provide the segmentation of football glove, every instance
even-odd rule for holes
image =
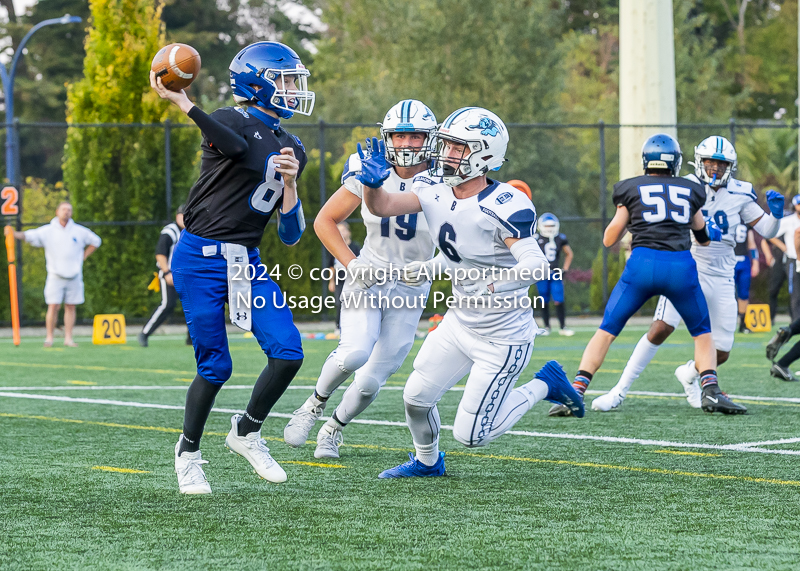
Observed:
[[[389,177],[391,166],[386,159],[384,142],[374,137],[366,140],[366,151],[362,147],[360,142],[357,146],[358,154],[361,160],[361,171],[356,175],[356,179],[364,185],[370,188],[380,188],[385,180]]]
[[[720,228],[713,219],[709,218],[706,221],[706,230],[709,237],[710,241],[714,242],[718,242],[722,240],[722,232]]]
[[[780,219],[783,217],[784,209],[784,196],[772,189],[771,189],[766,192],[766,197],[769,210],[776,219]]]
[[[359,258],[354,258],[347,266],[347,270],[350,277],[350,283],[364,289],[368,289],[377,283],[378,280],[375,269],[371,264]]]
[[[462,280],[460,283],[462,289],[467,296],[479,298],[479,297],[492,295],[492,291],[490,291],[488,286],[492,283],[490,280],[482,280],[474,281]]]
[[[434,279],[441,279],[446,263],[443,255],[441,252],[435,257],[426,261],[413,261],[403,267],[401,271],[401,280],[406,284],[413,287],[422,285]]]

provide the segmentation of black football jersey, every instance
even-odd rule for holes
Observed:
[[[550,269],[554,270],[560,266],[560,260],[564,245],[568,245],[568,241],[565,235],[561,233],[551,239],[552,238],[546,238],[536,233],[534,236],[550,264]]]
[[[184,218],[187,231],[204,238],[244,245],[249,248],[257,247],[260,243],[266,226],[273,212],[283,204],[283,178],[275,170],[274,156],[279,155],[282,148],[291,146],[300,163],[299,177],[307,162],[305,150],[299,139],[281,128],[273,130],[253,114],[241,107],[224,107],[213,112],[210,116],[246,139],[248,146],[247,155],[236,161],[223,155],[203,134],[200,177],[190,191],[186,205]]]
[[[691,220],[704,204],[706,199],[705,190],[701,185],[685,178],[666,176],[645,175],[620,181],[614,186],[613,199],[614,206],[625,205],[630,215],[630,221],[627,228],[632,234],[632,248],[643,247],[666,251],[686,251],[691,247],[690,234]]]

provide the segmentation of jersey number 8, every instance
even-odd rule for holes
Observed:
[[[665,191],[664,185],[647,185],[639,187],[640,198],[643,204],[652,209],[643,211],[643,219],[650,224],[665,221],[668,215],[676,223],[687,224],[690,219],[690,204],[688,198],[691,194],[691,189],[683,187],[670,185]]]
[[[276,165],[274,159],[277,153],[273,153],[268,159],[265,171],[264,182],[257,187],[252,194],[250,200],[251,207],[258,212],[265,214],[270,214],[283,194],[284,183],[281,174],[276,171]]]

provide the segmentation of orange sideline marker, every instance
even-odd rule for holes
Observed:
[[[7,250],[10,298],[11,306],[11,314],[13,338],[13,342],[15,346],[20,346],[20,330],[19,307],[17,285],[17,278],[15,262],[15,245],[14,232],[12,226],[5,226],[4,230],[6,250]]]

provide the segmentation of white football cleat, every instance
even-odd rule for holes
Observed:
[[[342,431],[338,429],[332,429],[326,425],[323,425],[318,434],[317,439],[317,446],[314,454],[315,458],[339,458],[339,447],[343,441]]]
[[[326,403],[316,404],[311,399],[315,400],[312,394],[300,408],[294,411],[291,419],[284,429],[284,439],[287,444],[293,447],[301,447],[307,440],[309,434],[315,423],[322,415]]]
[[[192,452],[184,451],[179,457],[178,452],[180,445],[180,438],[175,447],[175,469],[178,479],[180,493],[189,495],[202,494],[211,494],[212,492],[201,465],[209,462],[201,459],[201,451]]]
[[[540,328],[538,334],[536,335],[543,336],[549,336],[550,334],[550,329],[548,328]]]
[[[559,335],[563,336],[567,336],[569,337],[574,336],[575,332],[572,330],[564,328],[559,330]]]
[[[675,375],[682,385],[686,395],[687,400],[692,408],[701,408],[702,402],[702,391],[699,384],[699,375],[696,370],[694,361],[690,359],[687,363],[676,368]]]
[[[281,483],[286,481],[287,477],[285,472],[269,453],[269,449],[261,435],[261,431],[253,432],[245,436],[238,436],[238,422],[242,415],[234,414],[231,419],[232,428],[226,437],[225,444],[232,452],[241,455],[252,465],[258,475],[264,479],[274,483]]]
[[[620,406],[624,400],[624,396],[619,395],[617,392],[612,391],[597,397],[592,401],[592,409],[599,412],[607,412]]]

